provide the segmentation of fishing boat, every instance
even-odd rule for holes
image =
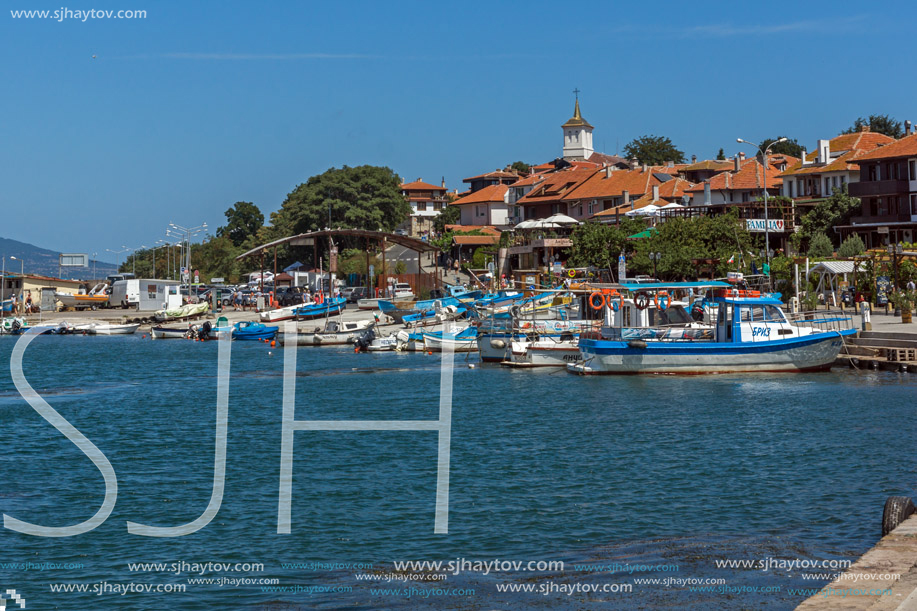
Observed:
[[[597,330],[602,326],[602,320],[568,320],[564,317],[551,320],[525,318],[494,318],[482,320],[478,324],[478,350],[483,362],[500,362],[513,360],[513,342],[534,341],[541,339],[548,339],[556,341],[577,339],[582,331]],[[565,311],[561,310],[558,316],[564,316]]]
[[[234,324],[232,328],[232,339],[245,341],[260,340],[270,340],[274,338],[278,331],[279,327],[275,326],[268,326],[261,323],[250,321],[243,321]]]
[[[93,323],[93,324],[88,325],[87,333],[91,335],[118,335],[133,334],[140,327],[140,323],[130,324]]]
[[[294,317],[298,319],[306,320],[324,317],[341,313],[346,307],[346,299],[342,297],[337,298],[327,298],[320,302],[298,306],[294,311]]]
[[[527,368],[532,367],[563,367],[570,363],[580,362],[583,359],[578,346],[579,338],[569,336],[560,338],[548,337],[531,341],[527,339],[511,342],[509,359],[500,362],[503,366]]]
[[[477,328],[472,325],[460,330],[456,329],[447,333],[442,331],[436,332],[423,332],[424,349],[430,352],[441,352],[445,349],[451,348],[452,352],[471,352],[477,350]]]
[[[843,337],[856,333],[850,316],[832,312],[803,313],[790,319],[781,308],[782,302],[770,295],[738,289],[727,283],[709,283],[702,285],[688,283],[621,284],[622,289],[631,293],[638,308],[653,299],[665,314],[665,301],[670,291],[690,287],[712,288],[713,300],[717,309],[715,325],[677,324],[655,324],[636,328],[614,324],[604,325],[600,331],[581,335],[579,346],[584,361],[566,366],[570,372],[581,374],[702,374],[748,372],[795,372],[827,370],[833,364],[843,344]],[[606,320],[613,319],[606,311]]]
[[[477,290],[469,291],[458,285],[449,285],[450,295],[445,297],[417,301],[401,300],[378,300],[377,307],[383,313],[399,323],[413,321],[424,315],[432,316],[434,312],[442,308],[452,306],[458,308],[472,305],[473,300],[481,296],[481,291]]]
[[[352,344],[362,333],[374,326],[375,320],[344,321],[340,320],[328,320],[323,327],[316,327],[310,331],[299,331],[292,338],[296,346],[323,346]],[[280,343],[285,345],[290,339],[287,334],[281,333],[278,338]]]
[[[151,328],[151,337],[154,339],[185,339],[189,337],[192,332],[191,328],[177,327],[169,327],[155,326]]]

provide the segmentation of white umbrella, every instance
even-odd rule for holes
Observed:
[[[559,223],[553,222],[548,219],[539,219],[530,221],[532,223],[530,227],[533,228],[556,228],[561,226]]]
[[[579,221],[569,216],[562,214],[558,213],[548,217],[545,222],[555,223],[559,225],[572,225],[579,224]]]
[[[651,216],[655,215],[660,208],[653,204],[649,204],[649,205],[629,211],[625,215],[630,217],[639,216]]]
[[[676,203],[670,203],[660,208],[662,209],[666,209],[681,208],[685,207],[683,205]]]
[[[515,226],[514,229],[528,229],[533,228],[533,221],[531,220],[524,220]]]

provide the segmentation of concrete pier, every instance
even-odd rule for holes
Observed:
[[[917,610],[917,514],[914,514],[883,538],[837,579],[797,607],[801,611],[904,611]]]

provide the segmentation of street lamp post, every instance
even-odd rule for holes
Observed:
[[[763,192],[764,209],[765,215],[765,249],[768,253],[767,264],[768,286],[772,288],[770,269],[770,265],[771,251],[769,245],[769,230],[768,207],[767,176],[768,153],[773,145],[779,143],[787,141],[787,137],[781,137],[762,150],[760,145],[745,140],[741,138],[737,138],[737,142],[746,144],[757,147],[762,156]]]
[[[170,227],[182,234],[186,240],[185,257],[185,266],[188,277],[188,301],[191,302],[191,263],[190,256],[191,238],[207,228],[207,224],[203,223],[199,226],[190,228],[181,226],[174,223],[170,223]]]
[[[654,276],[654,280],[658,280],[657,273],[657,262],[661,260],[662,254],[659,252],[649,252],[649,257],[653,263]]]
[[[110,249],[106,249],[106,251],[111,253],[116,254],[117,271],[120,271],[120,255],[124,253],[130,251],[124,246],[122,246],[122,250],[117,251]]]
[[[24,286],[24,260],[15,256],[9,256],[13,260],[19,260],[21,265],[21,269],[19,281],[19,296],[17,300],[17,307],[22,307],[22,290]]]

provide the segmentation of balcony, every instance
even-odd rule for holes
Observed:
[[[850,195],[858,198],[873,196],[904,193],[909,193],[909,181],[905,180],[882,180],[880,181],[862,181],[849,184],[848,190]]]
[[[888,214],[880,215],[860,216],[852,217],[850,222],[854,225],[877,224],[881,225],[884,224],[912,221],[910,215],[906,213],[900,214]]]

